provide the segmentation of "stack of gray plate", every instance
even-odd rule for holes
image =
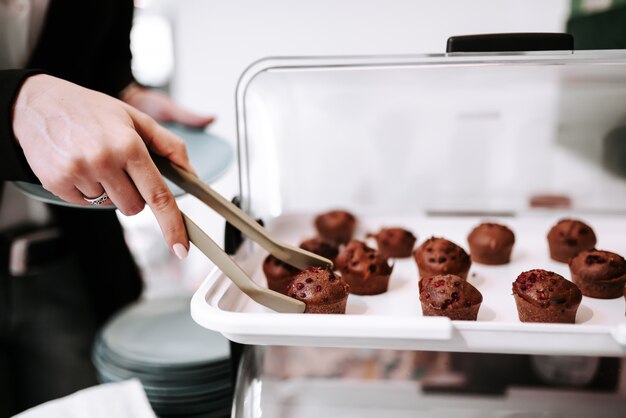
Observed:
[[[122,312],[106,325],[94,345],[93,360],[102,382],[115,382],[135,377],[140,379],[153,409],[160,417],[229,417],[232,400],[229,343],[223,336],[200,327],[190,318],[188,298],[176,298],[145,301],[132,306]]]

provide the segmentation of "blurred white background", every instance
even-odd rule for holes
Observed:
[[[137,2],[136,22],[132,37],[134,58],[133,68],[139,81],[165,89],[182,105],[198,112],[214,114],[218,118],[210,130],[235,145],[235,89],[239,76],[253,62],[264,57],[273,56],[444,53],[447,37],[454,35],[502,32],[563,32],[570,8],[569,0],[330,0],[302,1],[276,0],[257,1],[249,0],[143,0]],[[178,262],[171,254],[160,237],[158,226],[147,209],[137,217],[121,219],[128,232],[129,243],[143,271],[146,282],[146,297],[155,297],[167,294],[193,291],[212,268],[212,264],[194,249],[186,261]],[[220,244],[223,233],[223,220],[193,198],[185,197],[179,200],[180,206]],[[212,185],[229,199],[237,193],[237,170],[235,161],[227,174]]]

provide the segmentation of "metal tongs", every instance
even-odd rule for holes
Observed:
[[[210,207],[226,220],[277,258],[288,264],[300,269],[305,269],[312,266],[327,268],[332,268],[333,264],[330,260],[291,245],[283,243],[271,237],[265,229],[243,211],[207,185],[202,182],[198,177],[163,157],[152,154],[152,158],[162,175],[187,192],[197,198]],[[243,292],[255,301],[275,311],[283,313],[303,313],[306,307],[305,303],[260,286],[250,278],[240,266],[225,252],[197,225],[185,214],[185,213],[181,213],[190,241],[216,265]]]

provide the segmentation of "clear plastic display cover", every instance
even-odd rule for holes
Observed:
[[[523,271],[540,267],[569,277],[568,266],[548,259],[546,232],[559,218],[574,216],[591,224],[599,238],[597,247],[626,255],[626,107],[626,51],[589,51],[503,55],[456,54],[395,57],[360,57],[265,59],[251,66],[241,78],[237,94],[241,194],[243,209],[263,220],[274,235],[293,245],[313,236],[312,216],[327,209],[342,208],[354,211],[362,222],[359,239],[383,226],[404,226],[418,234],[418,244],[432,235],[447,237],[467,249],[467,233],[482,220],[495,220],[510,226],[518,236],[512,263],[502,267],[472,266],[469,279],[485,296],[477,322],[422,317],[417,292],[417,270],[412,259],[397,261],[388,293],[372,297],[349,296],[347,315],[337,317],[277,314],[264,309],[242,295],[219,271],[210,276],[194,296],[191,312],[198,323],[241,343],[552,354],[623,355],[626,345],[625,299],[601,300],[584,297],[575,325],[520,323],[511,294],[511,282]],[[266,284],[260,264],[267,253],[245,241],[236,258],[260,284]]]

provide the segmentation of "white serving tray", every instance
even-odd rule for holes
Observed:
[[[214,271],[194,294],[191,303],[191,315],[202,326],[221,333],[230,340],[245,344],[383,348],[478,352],[576,355],[596,355],[619,356],[626,354],[626,326],[624,298],[605,300],[584,297],[578,311],[575,324],[560,324],[520,323],[510,285],[522,271],[538,268],[554,271],[569,279],[569,266],[549,259],[546,237],[548,230],[562,215],[539,213],[510,218],[369,216],[357,213],[360,223],[354,238],[363,239],[366,232],[376,231],[383,226],[404,226],[418,235],[418,245],[432,235],[445,237],[468,249],[466,237],[473,227],[482,221],[491,220],[508,225],[517,235],[511,263],[501,266],[472,265],[468,280],[482,292],[484,298],[476,321],[452,321],[444,317],[422,317],[418,294],[418,272],[413,258],[397,260],[387,293],[375,296],[349,295],[346,315],[313,315],[276,313],[250,300],[219,271]],[[622,216],[587,216],[577,216],[592,226],[598,238],[598,248],[626,255],[626,219]],[[315,235],[312,214],[284,215],[269,221],[267,227],[270,232],[285,242],[297,245],[303,240]],[[246,242],[235,257],[253,279],[262,285],[266,283],[261,264],[267,253],[255,245]]]

